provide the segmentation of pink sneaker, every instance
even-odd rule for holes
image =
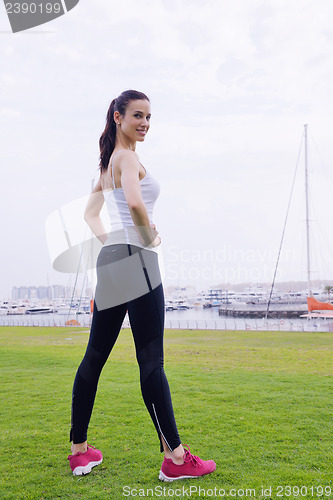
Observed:
[[[103,457],[101,452],[92,446],[88,445],[88,449],[86,453],[77,452],[76,454],[67,456],[70,462],[70,466],[73,472],[73,475],[84,475],[90,473],[92,468],[98,465],[103,461]]]
[[[187,445],[182,445],[188,448],[185,452],[184,457],[184,463],[181,465],[174,464],[174,462],[170,459],[164,458],[159,475],[159,480],[164,481],[171,482],[178,479],[195,478],[211,473],[216,470],[216,463],[212,460],[205,461],[196,456],[191,454],[190,449]]]

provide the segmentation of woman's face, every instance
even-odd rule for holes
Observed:
[[[151,109],[149,101],[145,100],[133,100],[128,103],[126,110],[125,115],[121,115],[115,111],[115,122],[121,124],[117,126],[130,142],[143,141],[150,127]]]

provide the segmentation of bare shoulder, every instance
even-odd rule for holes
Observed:
[[[135,151],[127,150],[120,150],[116,155],[114,159],[114,165],[120,166],[124,166],[128,164],[134,165],[138,164],[139,166],[139,157]]]
[[[123,175],[125,173],[130,173],[138,175],[140,168],[140,161],[138,156],[136,152],[129,150],[121,150],[114,159],[114,166],[115,176],[118,172]]]

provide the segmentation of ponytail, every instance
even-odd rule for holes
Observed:
[[[106,121],[106,125],[104,130],[99,140],[100,154],[100,162],[99,164],[101,173],[108,168],[109,161],[113,151],[115,147],[116,137],[116,124],[114,120],[114,113],[115,109],[116,99],[114,99],[111,103],[107,113]]]
[[[123,92],[120,96],[112,101],[108,110],[106,120],[106,126],[99,140],[100,154],[100,162],[99,164],[101,173],[108,168],[110,158],[114,150],[116,143],[116,124],[114,120],[114,112],[117,111],[124,116],[126,111],[126,108],[130,101],[135,100],[146,100],[150,102],[148,97],[144,93],[133,90],[128,90]]]

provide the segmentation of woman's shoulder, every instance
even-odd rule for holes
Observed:
[[[122,163],[123,161],[138,162],[139,162],[139,158],[138,154],[134,151],[127,149],[119,149],[118,151],[114,151],[114,152],[111,157],[111,162],[113,162]]]

